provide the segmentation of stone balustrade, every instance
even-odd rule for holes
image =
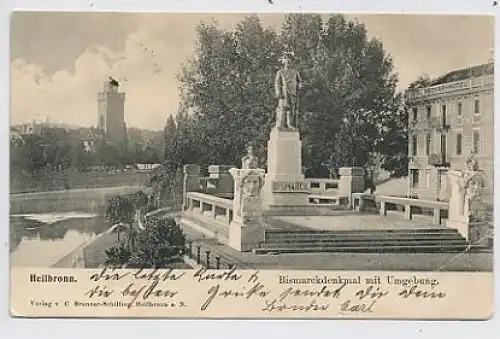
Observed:
[[[192,215],[198,215],[210,221],[216,221],[228,226],[233,218],[233,200],[226,199],[203,193],[195,192],[189,192],[186,194],[187,204],[186,212]]]
[[[310,187],[311,191],[311,192],[316,194],[325,192],[329,193],[330,192],[335,192],[338,190],[339,182],[340,180],[335,179],[317,178],[306,178],[306,183],[307,181]]]
[[[229,173],[229,168],[235,167],[231,165],[212,165],[208,167],[209,176],[205,177],[200,176],[201,171],[200,166],[192,164],[184,165],[184,173],[183,196],[185,197],[183,200],[184,209],[187,209],[187,192],[195,192],[204,193],[225,198],[231,198],[234,190],[234,183],[232,177]]]
[[[370,200],[374,201],[379,207],[379,212],[382,216],[386,216],[390,205],[403,207],[405,215],[405,219],[412,220],[415,208],[425,209],[429,209],[433,211],[433,223],[441,225],[444,212],[448,212],[449,207],[448,203],[436,201],[416,199],[398,197],[379,195],[372,196],[362,193],[355,193],[353,196],[353,209],[363,211],[365,207],[366,202]]]

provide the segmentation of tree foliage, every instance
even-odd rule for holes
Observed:
[[[386,153],[387,168],[397,167],[405,138],[394,137],[404,132],[405,115],[401,110],[402,99],[396,92],[397,77],[394,72],[392,58],[385,52],[381,42],[368,36],[364,25],[346,19],[340,15],[329,16],[326,21],[319,15],[290,14],[285,17],[280,33],[263,27],[257,15],[249,16],[236,25],[234,31],[223,30],[215,23],[201,23],[197,29],[198,37],[196,55],[183,68],[179,76],[182,112],[189,111],[193,114],[181,114],[182,119],[169,118],[165,131],[165,158],[171,167],[178,168],[189,162],[202,165],[217,164],[238,164],[247,144],[252,144],[265,164],[267,139],[275,118],[276,100],[273,93],[274,77],[280,65],[279,58],[286,51],[294,54],[294,66],[299,69],[303,82],[299,105],[299,124],[303,146],[303,164],[313,176],[328,174],[342,166],[369,166],[373,154]],[[185,126],[181,133],[179,126]]]
[[[133,246],[127,247],[120,244],[106,251],[107,257],[107,264],[113,266],[121,266],[125,264],[129,267],[138,268],[166,268],[170,264],[182,261],[186,250],[186,238],[180,226],[171,218],[154,218],[147,218],[145,229],[137,234]]]

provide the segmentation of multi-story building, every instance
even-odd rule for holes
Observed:
[[[486,200],[493,203],[494,149],[494,70],[493,63],[480,65],[450,72],[431,82],[428,87],[413,90],[407,98],[412,107],[409,117],[409,165],[408,194],[423,199],[448,201],[450,187],[446,173],[450,168],[460,170],[464,168],[466,158],[475,153],[479,163],[479,169],[483,171],[486,181],[484,192]]]
[[[103,131],[104,131],[108,140],[121,147],[126,147],[126,128],[124,118],[124,109],[125,93],[119,92],[118,89],[119,85],[116,81],[112,80],[104,83],[103,90],[98,93],[98,128]]]

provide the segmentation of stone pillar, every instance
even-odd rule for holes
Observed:
[[[217,184],[212,193],[217,194],[221,193],[226,194],[233,193],[234,187],[234,181],[232,176],[229,172],[230,169],[237,167],[234,165],[210,165],[208,168],[209,178],[217,181]]]
[[[365,184],[364,169],[360,167],[344,167],[339,169],[340,179],[338,187],[338,195],[342,197],[347,197],[348,201],[349,207],[352,207],[352,193],[360,193],[364,192],[365,188]]]
[[[262,169],[243,169],[231,168],[230,172],[234,179],[233,218],[229,226],[229,237],[228,242],[229,246],[239,251],[250,251],[254,248],[258,247],[264,240],[264,224],[262,220],[262,189],[265,179],[265,171]]]
[[[267,172],[264,190],[264,202],[266,209],[270,209],[274,206],[278,207],[287,206],[308,205],[308,197],[310,189],[308,184],[305,180],[302,170],[301,157],[301,144],[300,135],[298,131],[294,129],[282,129],[274,127],[271,131],[268,143]]]
[[[468,241],[468,233],[469,222],[468,211],[465,210],[465,193],[461,187],[461,178],[462,172],[455,170],[448,170],[448,178],[450,185],[451,190],[451,194],[449,200],[448,218],[446,225],[448,227],[457,229],[461,235],[465,237]]]
[[[182,207],[185,211],[188,207],[187,192],[199,192],[199,188],[200,166],[195,164],[188,164],[184,166],[183,171],[184,173],[183,184],[183,205]]]
[[[451,191],[449,202],[448,218],[447,223],[447,227],[455,228],[469,241],[476,243],[480,243],[484,239],[476,237],[479,233],[487,236],[487,223],[485,223],[485,214],[486,210],[482,195],[482,190],[484,186],[484,177],[481,171],[475,170],[470,168],[463,171],[449,170],[448,175]]]

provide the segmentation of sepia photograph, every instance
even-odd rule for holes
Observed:
[[[275,284],[301,284],[300,272],[332,272],[334,278],[315,277],[331,284],[381,283],[380,276],[364,280],[364,276],[341,277],[342,272],[387,272],[382,283],[401,286],[432,286],[433,298],[441,298],[431,273],[459,273],[471,280],[477,272],[493,285],[494,73],[494,17],[489,15],[329,13],[205,13],[15,12],[11,15],[10,88],[10,269],[34,269],[29,282],[72,282],[71,270],[94,270],[93,280],[112,280],[112,272],[164,272],[161,279],[176,279],[175,272],[194,271],[198,281],[215,277],[237,280],[238,271],[277,272]],[[267,311],[280,308],[275,302],[266,302]],[[493,293],[486,289],[485,301],[493,302]],[[341,309],[353,311],[348,301]],[[43,274],[46,269],[64,275]],[[102,293],[97,286],[90,295]]]

